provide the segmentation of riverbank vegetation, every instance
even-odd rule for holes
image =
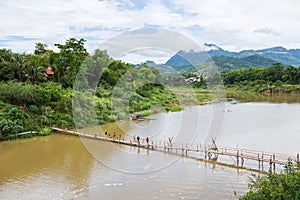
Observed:
[[[278,174],[269,172],[266,176],[255,176],[250,179],[249,188],[251,189],[247,193],[240,198],[240,200],[279,200],[277,199],[283,200],[300,199],[300,165],[299,161],[295,167],[294,163],[290,160],[289,160],[283,172]]]
[[[75,128],[74,115],[81,119],[76,121],[76,127],[81,128],[89,125],[90,115],[81,111],[93,109],[96,113],[96,123],[100,124],[126,118],[129,113],[142,113],[146,115],[160,110],[175,111],[180,110],[178,106],[179,103],[175,95],[161,84],[162,78],[158,69],[144,65],[137,67],[133,65],[114,60],[108,56],[106,52],[98,49],[92,54],[88,53],[84,46],[85,40],[81,39],[70,38],[63,44],[55,44],[59,51],[55,52],[47,49],[47,44],[37,43],[33,54],[15,53],[10,50],[4,49],[0,49],[0,140],[4,140],[17,137],[18,133],[29,131],[36,131],[42,135],[46,135],[49,133],[43,128],[55,125],[60,127]],[[79,103],[77,107],[73,106]]]
[[[285,69],[282,64],[277,63],[267,68],[257,67],[259,68],[251,68],[247,69],[243,68],[233,71],[227,72],[223,72],[222,76],[224,84],[228,89],[232,89],[241,91],[245,91],[265,93],[300,93],[300,69],[292,66],[287,66]]]

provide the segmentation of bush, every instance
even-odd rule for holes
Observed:
[[[39,136],[46,136],[51,134],[52,130],[48,128],[43,128],[39,130],[38,133]]]
[[[267,176],[259,177],[261,176],[251,178],[249,185],[250,191],[241,197],[240,196],[240,200],[280,200],[278,199],[285,200],[300,199],[300,173],[299,169],[300,163],[298,163],[296,168],[290,159],[287,164],[283,173],[276,174],[269,172]]]
[[[5,83],[1,83],[0,86],[0,99],[6,102],[17,105],[26,105],[37,104],[39,99],[38,97],[37,86],[29,84],[18,83],[8,82],[7,84]]]
[[[15,122],[11,120],[7,119],[0,119],[0,139],[2,140],[14,138],[16,137],[17,133],[22,131],[23,129],[23,127],[19,125]]]
[[[170,111],[173,112],[178,112],[182,110],[182,108],[178,106],[170,108]]]

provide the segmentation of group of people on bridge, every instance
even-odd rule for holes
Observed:
[[[139,145],[140,145],[145,142],[149,147],[150,143],[150,139],[147,135],[147,137],[142,139],[140,136],[133,136],[133,142],[138,144]],[[105,136],[114,140],[122,140],[122,136],[123,135],[119,134],[118,135],[114,132],[112,135],[107,132],[109,131],[105,131]],[[174,138],[175,137],[169,137],[168,140],[169,145],[172,147],[172,142]],[[131,139],[130,142],[132,142]],[[153,140],[152,143],[153,145]],[[124,141],[124,138],[123,139]]]

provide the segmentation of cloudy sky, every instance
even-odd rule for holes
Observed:
[[[54,43],[62,43],[68,38],[72,37],[83,38],[87,39],[87,49],[91,51],[110,38],[124,32],[141,28],[154,27],[175,31],[188,37],[198,43],[213,43],[225,49],[237,51],[245,49],[257,49],[278,46],[283,46],[287,48],[300,48],[300,1],[296,0],[193,0],[79,0],[6,0],[0,0],[0,48],[8,48],[18,52],[28,52],[33,51],[35,42],[47,43],[51,49]]]

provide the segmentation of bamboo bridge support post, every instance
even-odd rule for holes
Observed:
[[[241,164],[242,168],[244,164],[244,159],[242,149],[241,151]]]
[[[273,154],[273,168],[274,174],[276,169],[275,158],[275,154]]]
[[[260,171],[260,157],[258,153],[258,165]]]
[[[186,142],[186,156],[188,153],[188,144]]]
[[[262,172],[264,169],[264,164],[263,166],[264,160],[264,152],[262,152],[262,160],[261,164]]]
[[[239,166],[239,149],[237,152],[237,166]]]
[[[270,156],[269,167],[269,171],[273,172],[272,171],[272,155]]]

